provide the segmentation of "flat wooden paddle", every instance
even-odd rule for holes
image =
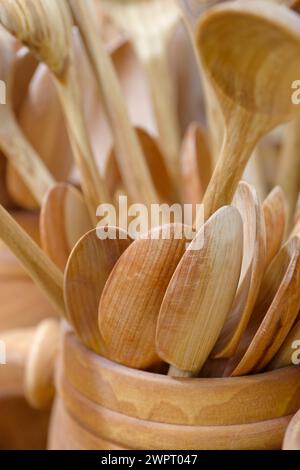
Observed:
[[[97,235],[97,229],[92,230],[81,238],[72,251],[65,270],[64,283],[64,296],[68,319],[78,336],[87,347],[100,354],[106,354],[103,341],[98,328],[98,309],[100,298],[106,282],[115,264],[121,255],[130,245],[132,241],[127,233],[117,228],[109,227],[115,234],[115,238],[100,239]]]
[[[166,362],[172,365],[169,375],[197,375],[211,352],[225,323],[226,318],[235,296],[241,271],[243,242],[243,229],[241,216],[236,208],[229,206],[225,206],[216,212],[205,224],[191,243],[176,269],[171,279],[162,303],[157,325],[156,346],[159,356]]]
[[[187,241],[183,233],[177,240],[176,233],[181,234],[184,227],[178,224],[155,228],[134,242],[128,250],[122,255],[111,274],[104,289],[99,306],[99,327],[107,348],[110,358],[130,367],[142,369],[147,369],[161,362],[155,348],[155,339],[156,325],[160,307],[169,282],[176,267],[184,253]]]
[[[294,238],[284,245],[269,267],[265,275],[256,307],[246,332],[236,356],[228,365],[225,372],[226,375],[236,376],[245,375],[251,372],[258,372],[264,369],[277,352],[283,343],[294,323],[298,314],[300,307],[300,239]]]
[[[283,241],[285,231],[286,219],[286,209],[285,196],[281,188],[278,186],[272,190],[263,203],[263,208],[266,230],[266,267],[268,266],[280,249]]]

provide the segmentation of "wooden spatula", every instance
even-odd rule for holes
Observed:
[[[263,203],[263,208],[266,230],[266,266],[268,266],[281,247],[283,240],[286,222],[286,209],[285,196],[281,188],[277,186],[272,190]]]
[[[197,375],[213,348],[221,331],[235,296],[241,270],[243,242],[243,229],[241,216],[236,208],[230,206],[226,206],[217,211],[207,222],[199,232],[190,245],[180,262],[170,282],[162,303],[158,320],[156,338],[156,345],[158,354],[163,360],[172,365],[169,375]]]
[[[277,353],[267,367],[268,370],[273,370],[285,367],[290,365],[293,363],[298,364],[300,360],[300,318],[295,324],[286,338],[281,347]]]
[[[234,302],[227,317],[226,321],[213,352],[213,357],[218,358],[222,358],[231,357],[235,352],[248,323],[258,296],[265,268],[266,246],[265,226],[263,210],[257,196],[255,189],[246,182],[241,182],[239,186],[233,201],[233,205],[238,209],[242,217],[244,232],[244,237],[243,260],[239,285]]]
[[[176,267],[184,253],[187,241],[184,235],[176,240],[176,233],[181,234],[184,226],[176,225],[158,227],[134,242],[118,261],[107,282],[102,295],[99,307],[99,327],[106,344],[110,358],[125,365],[135,368],[146,369],[154,366],[160,361],[155,348],[155,340],[156,324],[161,304],[169,282]]]
[[[231,375],[234,376],[244,375],[251,372],[259,372],[267,365],[277,352],[291,329],[300,309],[300,240],[297,238],[293,238],[282,248],[269,267],[265,275],[255,310],[236,357],[228,364],[226,376],[231,368]]]
[[[81,237],[92,229],[92,223],[83,197],[79,191],[74,187],[65,183],[56,183],[45,196],[42,206],[40,217],[40,228],[42,248],[57,266],[63,271],[67,262],[72,249]]]
[[[115,239],[109,237],[105,240],[101,239],[97,236],[97,229],[92,230],[81,238],[71,253],[66,267],[64,279],[64,296],[68,319],[78,336],[87,347],[100,354],[106,354],[103,341],[98,328],[98,309],[100,298],[106,282],[115,264],[123,252],[128,248],[132,241],[125,232],[120,229],[110,228],[115,231]]]

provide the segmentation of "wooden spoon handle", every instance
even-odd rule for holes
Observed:
[[[49,171],[25,137],[18,125],[12,112],[7,111],[9,119],[8,119],[1,123],[0,144],[0,148],[7,158],[17,171],[24,181],[32,193],[38,203],[41,205],[44,197],[47,192],[56,182]]]
[[[43,291],[51,303],[60,313],[64,314],[63,285],[63,275],[61,272],[24,230],[14,220],[4,208],[0,204],[0,237],[20,261],[30,276]]]
[[[96,214],[97,208],[100,203],[111,203],[108,191],[101,177],[95,161],[88,135],[82,112],[82,108],[80,102],[80,95],[74,69],[75,68],[71,67],[66,82],[62,82],[56,79],[56,84],[67,123],[71,146],[74,154],[75,159],[80,171],[82,188],[90,215],[93,221],[97,223]]]
[[[114,141],[120,170],[128,193],[132,201],[140,203],[143,202],[148,205],[159,201],[144,157],[142,149],[136,134],[130,122],[120,85],[110,57],[101,43],[100,36],[98,33],[98,26],[95,20],[96,16],[93,12],[93,4],[89,1],[75,0],[77,1],[70,0],[69,2],[76,22],[79,27],[86,46],[86,50],[95,73],[114,137]]]

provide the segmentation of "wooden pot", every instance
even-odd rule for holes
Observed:
[[[253,376],[216,379],[177,379],[165,376],[131,369],[102,358],[86,349],[71,331],[65,331],[57,364],[56,383],[57,396],[52,415],[49,436],[49,449],[84,449],[88,450],[105,449],[269,449],[280,449],[285,431],[292,416],[300,406],[300,367],[296,366]]]

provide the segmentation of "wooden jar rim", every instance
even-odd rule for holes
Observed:
[[[153,422],[186,425],[216,426],[246,424],[264,421],[294,414],[300,407],[300,366],[292,366],[274,371],[251,376],[231,378],[209,379],[198,378],[188,379],[178,379],[128,368],[98,356],[84,347],[71,331],[66,331],[63,336],[63,342],[60,360],[60,372],[57,378],[59,390],[62,378],[80,395],[91,403],[128,416]]]

